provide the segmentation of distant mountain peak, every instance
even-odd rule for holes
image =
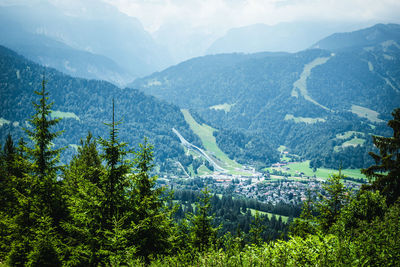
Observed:
[[[348,32],[336,33],[329,36],[321,40],[314,44],[311,48],[317,48],[329,50],[341,50],[352,49],[361,47],[378,45],[385,42],[390,41],[392,44],[400,42],[400,24],[384,24],[380,23],[370,27],[356,31]]]

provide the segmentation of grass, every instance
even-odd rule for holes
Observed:
[[[342,144],[342,147],[352,146],[363,145],[365,143],[365,139],[359,138],[354,138]]]
[[[285,216],[272,213],[260,211],[257,212],[261,215],[267,215],[270,220],[275,214],[277,220],[278,219],[279,219],[280,216],[282,220],[282,221],[286,223],[288,222],[289,217]],[[251,213],[254,217],[257,211],[256,209],[248,208],[251,210]]]
[[[201,175],[199,176],[203,175],[212,174],[212,172],[213,171],[209,170],[204,164],[202,165],[197,169],[198,175]]]
[[[360,117],[365,118],[371,121],[372,122],[379,123],[384,122],[383,120],[379,119],[378,120],[379,113],[370,109],[360,106],[356,105],[352,105],[351,110],[351,112],[355,114]]]
[[[219,110],[222,110],[226,112],[226,113],[230,111],[231,109],[235,104],[231,104],[226,103],[222,104],[216,105],[209,107],[209,109]]]
[[[201,124],[197,123],[191,115],[189,111],[185,109],[182,109],[182,112],[186,121],[195,134],[198,135],[201,140],[204,147],[207,151],[210,156],[213,156],[222,162],[222,167],[230,171],[235,172],[237,168],[242,168],[242,166],[236,162],[230,159],[217,145],[215,137],[213,136],[213,132],[217,130],[205,124]]]
[[[327,121],[323,118],[313,118],[297,117],[293,116],[295,115],[290,114],[286,114],[284,120],[292,120],[296,123],[298,123],[302,122],[308,124],[313,124],[319,122],[323,122]]]
[[[355,138],[352,139],[345,142],[340,146],[336,146],[334,147],[334,151],[338,152],[340,148],[345,148],[351,146],[355,146],[353,147],[360,145],[360,146],[364,144],[366,140],[364,139],[355,137]]]
[[[287,165],[288,168],[291,168],[288,170],[283,170],[276,168],[266,168],[271,171],[273,169],[280,170],[285,173],[291,174],[293,176],[298,176],[296,172],[303,172],[305,176],[309,176],[311,177],[315,175],[316,177],[325,179],[329,178],[330,175],[337,174],[339,170],[324,168],[318,168],[316,172],[312,172],[314,171],[309,167],[309,160],[306,161],[293,163]],[[366,178],[360,171],[359,169],[343,169],[342,174],[349,177],[358,178]],[[293,179],[293,177],[289,177],[289,179]]]
[[[339,134],[337,134],[336,137],[338,139],[348,139],[353,135],[359,134],[365,136],[365,134],[361,132],[353,131],[349,131]]]
[[[71,118],[79,121],[80,120],[78,116],[75,113],[71,112],[54,111],[51,111],[51,116],[54,118]]]

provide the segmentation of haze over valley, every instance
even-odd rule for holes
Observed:
[[[258,255],[261,264],[267,256],[252,249],[264,246],[273,251],[277,238],[285,245],[301,248],[307,241],[316,246],[328,243],[338,255],[342,249],[326,239],[344,237],[352,247],[335,264],[353,265],[361,254],[369,262],[391,265],[385,257],[362,249],[368,231],[377,236],[399,234],[398,213],[398,182],[400,81],[400,4],[396,1],[330,1],[192,0],[188,1],[98,0],[77,1],[51,0],[0,0],[0,118],[2,203],[0,226],[5,226],[0,238],[0,249],[0,265],[37,264],[46,253],[59,261],[54,265],[123,265],[158,264],[183,266],[218,258],[213,251],[227,257],[222,262],[228,266],[250,266],[252,261],[238,264],[232,255]],[[24,240],[20,216],[32,219],[40,227],[28,234],[38,242]],[[208,241],[198,241],[196,223],[202,215],[209,224]],[[397,245],[384,241],[376,247],[399,254]],[[43,197],[43,207],[31,215],[31,195],[34,203]],[[360,216],[353,206],[372,207]],[[293,256],[290,265],[302,266],[300,259]],[[54,236],[54,240],[43,241],[42,236]],[[324,266],[322,259],[312,266]],[[41,149],[48,150],[40,159]],[[332,264],[332,258],[323,260]]]

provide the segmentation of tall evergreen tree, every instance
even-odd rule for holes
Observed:
[[[101,156],[104,162],[104,172],[100,179],[99,184],[104,197],[102,204],[101,231],[102,235],[102,248],[100,252],[104,261],[105,258],[111,259],[115,262],[112,264],[126,264],[126,260],[131,256],[133,248],[133,240],[128,238],[131,232],[130,228],[132,221],[132,215],[134,207],[130,206],[132,202],[130,193],[133,187],[132,174],[131,176],[132,163],[127,157],[130,151],[126,149],[127,144],[120,141],[118,137],[118,129],[116,126],[121,123],[115,121],[115,106],[113,99],[112,106],[112,122],[106,125],[110,128],[109,135],[109,139],[100,138],[99,141],[103,149]],[[123,246],[121,246],[121,240],[125,240]]]
[[[78,150],[78,154],[74,156],[68,167],[64,173],[64,191],[69,213],[69,219],[63,223],[63,227],[68,234],[67,243],[67,257],[66,261],[69,265],[80,266],[97,266],[100,262],[99,252],[102,244],[102,205],[105,199],[104,193],[101,189],[100,178],[104,173],[104,169],[101,163],[101,159],[96,147],[96,144],[90,132],[85,141],[81,140],[81,144]]]
[[[53,106],[53,102],[48,102],[49,98],[45,88],[46,80],[42,79],[42,90],[34,93],[40,97],[39,103],[33,103],[36,112],[29,121],[32,125],[34,129],[26,129],[26,131],[33,142],[33,148],[28,150],[32,158],[33,167],[32,174],[34,178],[34,183],[32,186],[32,193],[38,197],[38,201],[35,205],[40,209],[42,213],[54,217],[58,222],[60,214],[57,214],[61,206],[60,191],[60,184],[57,180],[57,173],[61,167],[56,165],[59,163],[59,155],[61,151],[61,148],[57,149],[53,148],[53,142],[55,138],[59,136],[62,132],[54,132],[50,129],[57,124],[60,120],[59,118],[51,118],[51,107]]]
[[[215,239],[218,228],[212,227],[213,216],[210,215],[211,208],[211,204],[210,202],[211,196],[207,188],[201,191],[203,192],[199,199],[199,202],[196,203],[196,211],[194,215],[193,213],[189,219],[191,223],[191,230],[190,228],[191,236],[191,242],[193,247],[198,250],[203,251],[207,249],[212,244]]]
[[[112,123],[106,125],[110,127],[109,140],[101,138],[99,141],[103,148],[103,154],[100,154],[106,165],[105,175],[101,176],[101,182],[102,189],[105,195],[104,216],[104,221],[106,229],[111,229],[113,217],[123,213],[124,205],[127,202],[123,200],[127,193],[125,189],[128,184],[127,179],[132,165],[126,159],[128,152],[126,149],[127,144],[120,141],[118,137],[118,128],[115,127],[121,122],[115,122],[114,98],[112,104],[113,105],[112,116]]]
[[[342,176],[340,170],[338,175],[335,174],[329,177],[326,184],[322,187],[327,193],[327,197],[320,195],[321,198],[323,198],[316,206],[318,214],[318,222],[320,227],[323,232],[328,232],[333,224],[336,222],[340,214],[341,210],[349,201],[349,192],[341,182]]]
[[[263,241],[262,235],[266,227],[263,225],[263,221],[261,217],[260,216],[258,211],[257,210],[254,218],[251,223],[249,233],[250,242],[257,245],[261,245],[261,244]]]
[[[136,255],[144,258],[145,262],[149,263],[152,256],[159,255],[168,254],[171,250],[174,237],[173,232],[175,226],[173,225],[172,214],[174,210],[169,208],[165,204],[166,199],[162,197],[163,188],[155,188],[157,176],[151,176],[150,174],[154,166],[152,162],[153,160],[153,147],[149,145],[146,137],[143,144],[139,144],[140,150],[136,153],[135,166],[136,164],[134,182],[135,180],[135,189],[133,192],[135,201],[134,205],[135,209],[135,222],[133,230],[136,248]]]
[[[367,190],[379,190],[386,198],[387,204],[390,205],[394,203],[400,196],[400,108],[396,108],[392,113],[393,119],[388,122],[388,126],[393,129],[393,137],[373,136],[373,143],[379,150],[379,155],[373,152],[368,153],[373,157],[376,164],[366,169],[362,169],[362,173],[368,177],[371,183],[372,184],[362,187]]]
[[[26,148],[22,147],[22,150],[26,150],[31,158],[31,165],[28,173],[22,176],[24,186],[15,189],[18,203],[15,214],[12,219],[11,225],[12,229],[12,239],[11,250],[8,256],[8,261],[10,265],[27,265],[56,266],[62,264],[59,260],[61,239],[59,234],[60,226],[59,224],[65,215],[61,191],[60,183],[57,179],[57,172],[59,168],[57,165],[60,150],[52,148],[52,142],[61,132],[52,132],[50,128],[58,123],[59,119],[52,119],[50,115],[51,111],[52,103],[48,103],[48,94],[45,89],[46,82],[43,78],[42,85],[42,91],[34,91],[40,98],[39,103],[33,103],[36,111],[30,122],[34,128],[26,130],[33,143],[33,148]]]

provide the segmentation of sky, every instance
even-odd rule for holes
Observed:
[[[261,23],[272,25],[282,22],[305,21],[345,22],[400,23],[400,0],[0,0],[0,4],[16,4],[21,3],[33,5],[38,2],[48,1],[57,6],[74,11],[78,9],[89,9],[106,4],[111,5],[128,15],[139,19],[145,29],[151,33],[155,32],[163,25],[182,25],[182,28],[206,28],[211,32],[220,34],[232,28]]]
[[[271,25],[281,22],[304,21],[313,21],[360,22],[367,21],[400,23],[400,0],[395,0],[103,0],[116,7],[122,12],[139,19],[147,31],[155,32],[164,24],[181,24],[192,28],[201,27],[207,27],[213,31],[225,31],[231,28],[260,23]]]

